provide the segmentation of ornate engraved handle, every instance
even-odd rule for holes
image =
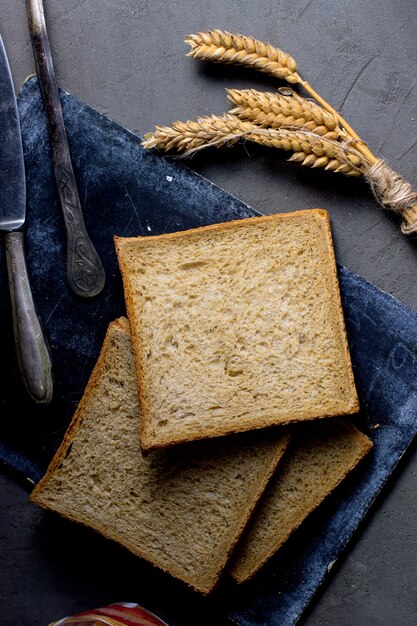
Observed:
[[[18,364],[26,387],[31,397],[38,403],[50,403],[53,393],[53,386],[51,358],[39,319],[37,315],[29,282],[24,250],[23,233],[18,231],[5,234],[5,245],[12,310],[15,342]]]
[[[55,176],[64,218],[67,237],[67,276],[70,287],[78,296],[89,297],[95,296],[103,289],[105,281],[105,274],[103,266],[86,230],[80,201],[72,165],[57,82],[55,76],[50,46],[47,33],[42,0],[27,0],[29,25],[41,91],[48,119],[49,132],[53,159]]]
[[[82,211],[72,168],[68,169],[58,165],[55,169],[55,175],[62,207],[67,237],[67,276],[71,289],[78,295],[86,297],[92,297],[98,294],[103,289],[105,281],[105,273],[99,257],[89,237],[85,227]]]

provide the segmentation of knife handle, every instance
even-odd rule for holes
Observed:
[[[23,231],[16,231],[5,234],[5,247],[11,300],[15,342],[18,364],[25,385],[29,394],[35,402],[47,404],[51,401],[53,393],[52,364],[50,354],[36,310],[29,281],[24,249]]]

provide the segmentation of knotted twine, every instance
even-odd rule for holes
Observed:
[[[396,212],[404,218],[401,229],[404,234],[409,234],[417,232],[417,194],[413,189],[410,183],[388,165],[386,161],[378,158],[374,165],[366,167],[364,176],[370,186],[374,196],[379,204],[386,209]]]

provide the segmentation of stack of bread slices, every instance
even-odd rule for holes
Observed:
[[[371,449],[371,441],[354,426],[349,417],[359,410],[343,318],[329,220],[326,211],[312,210],[243,220],[154,237],[114,238],[123,280],[128,318],[119,318],[110,324],[100,355],[68,431],[47,472],[30,496],[34,502],[93,528],[201,592],[209,594],[225,571],[241,584],[253,576],[306,518]]]

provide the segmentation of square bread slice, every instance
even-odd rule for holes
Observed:
[[[292,441],[267,488],[242,537],[237,546],[228,569],[235,580],[240,583],[249,580],[270,557],[282,546],[292,533],[306,518],[343,480],[372,448],[372,441],[352,424],[346,421],[334,419],[302,425],[294,429]]]
[[[63,442],[44,477],[32,492],[31,499],[38,504],[91,527],[201,592],[208,593],[215,585],[256,504],[287,446],[289,435],[288,429],[279,429],[272,432],[260,431],[177,447],[173,449],[142,455],[138,436],[139,406],[129,326],[127,318],[121,318],[109,326],[100,356]]]
[[[128,316],[131,324],[142,415],[140,437],[142,448],[148,450],[183,442],[269,426],[357,412],[358,402],[347,343],[328,214],[320,209],[248,219],[154,237],[114,238],[123,280]]]

